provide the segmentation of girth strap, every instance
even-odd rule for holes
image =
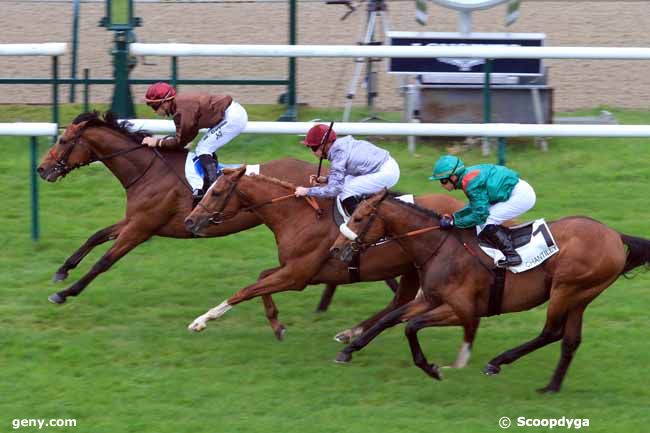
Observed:
[[[492,284],[489,289],[489,294],[488,309],[487,316],[499,315],[501,314],[503,295],[505,283],[506,269],[504,268],[496,268],[494,271],[494,279]]]
[[[348,265],[348,271],[350,279],[350,282],[361,282],[360,273],[360,264],[361,252],[357,250],[352,256],[350,263]]]

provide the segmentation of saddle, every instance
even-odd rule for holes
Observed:
[[[514,273],[524,272],[541,264],[553,255],[560,251],[545,220],[539,219],[508,228],[507,232],[512,242],[515,249],[522,259],[522,264],[508,269]],[[486,254],[494,259],[495,263],[504,258],[503,253],[494,245],[479,237],[479,246]]]

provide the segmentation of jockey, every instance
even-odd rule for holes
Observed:
[[[145,96],[146,103],[160,116],[172,116],[176,129],[176,136],[157,139],[153,137],[146,137],[142,143],[152,147],[176,148],[181,149],[191,142],[198,134],[201,127],[209,129],[201,139],[196,146],[195,153],[203,171],[203,179],[199,176],[189,154],[185,169],[187,178],[193,188],[193,197],[194,203],[198,202],[217,177],[217,171],[218,159],[215,152],[242,132],[247,123],[248,117],[245,109],[230,96],[224,95],[210,95],[203,93],[190,93],[177,95],[176,90],[168,84],[163,82],[158,82],[149,87]]]
[[[298,197],[304,196],[321,197],[338,197],[345,211],[350,215],[354,212],[363,195],[376,193],[384,188],[390,188],[398,182],[400,174],[399,166],[386,150],[380,148],[369,142],[348,136],[338,139],[333,129],[328,133],[328,125],[318,124],[311,128],[302,144],[310,148],[317,157],[323,157],[331,161],[329,176],[316,179],[312,176],[312,185],[319,184],[310,188],[297,187],[294,194]]]
[[[499,262],[499,266],[509,267],[520,265],[522,261],[505,229],[501,224],[506,221],[517,217],[533,207],[536,200],[536,195],[532,187],[525,181],[519,178],[516,172],[500,165],[484,164],[468,167],[456,156],[447,155],[440,158],[433,167],[433,175],[428,179],[440,181],[443,188],[449,191],[461,188],[469,199],[469,204],[451,216],[445,214],[440,221],[440,227],[445,230],[455,226],[461,228],[476,226],[478,236],[494,244],[503,252],[505,259]]]

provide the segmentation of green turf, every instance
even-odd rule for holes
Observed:
[[[321,288],[276,296],[281,318],[289,329],[284,343],[275,342],[257,301],[241,304],[198,336],[185,330],[190,321],[257,277],[259,271],[277,264],[272,234],[264,227],[221,239],[191,240],[152,239],[125,257],[112,270],[96,279],[82,295],[58,307],[47,302],[47,295],[66,286],[49,282],[54,271],[91,233],[120,219],[124,211],[124,194],[119,184],[101,164],[84,167],[54,185],[40,181],[42,240],[33,244],[29,234],[29,153],[26,139],[0,137],[1,244],[0,263],[0,432],[11,431],[13,418],[77,418],[77,428],[51,428],[43,431],[96,433],[133,432],[262,432],[497,432],[500,416],[536,418],[589,418],[591,432],[639,432],[648,430],[650,345],[648,341],[650,274],[620,280],[594,301],[585,314],[583,341],[559,396],[538,396],[533,390],[546,384],[559,358],[559,344],[554,344],[503,368],[501,376],[484,377],[480,370],[491,357],[538,334],[544,322],[544,306],[529,312],[482,320],[470,366],[461,371],[445,371],[445,381],[433,382],[412,364],[402,325],[386,332],[345,367],[331,362],[341,346],[331,339],[336,332],[362,320],[388,302],[390,294],[382,283],[343,287],[336,295],[330,313],[313,314]],[[553,139],[548,153],[542,153],[527,139],[508,145],[508,163],[537,189],[538,203],[529,216],[551,219],[570,214],[590,215],[620,231],[650,238],[648,194],[650,149],[644,139]],[[435,159],[447,150],[444,145],[420,142],[416,156],[408,154],[404,139],[376,139],[400,161],[402,176],[397,189],[416,193],[441,192],[439,185],[426,180]],[[294,136],[243,135],[219,152],[225,162],[260,162],[284,156],[312,159]],[[462,338],[460,328],[422,330],[424,350],[432,362],[451,362]],[[42,107],[1,106],[0,121],[48,121],[50,113]],[[82,276],[107,248],[107,244],[93,251],[70,276],[68,284]],[[273,119],[282,112],[281,107],[248,107],[252,120]],[[649,113],[613,111],[625,123],[650,123]],[[460,153],[467,163],[494,162],[474,149]],[[62,123],[79,113],[79,105],[62,109]],[[328,117],[332,113],[302,110],[301,118]],[[549,429],[512,427],[510,431],[535,432]],[[41,140],[40,154],[46,151],[46,139]],[[140,116],[150,114],[138,106]]]

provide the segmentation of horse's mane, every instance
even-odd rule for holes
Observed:
[[[97,110],[80,114],[74,119],[72,123],[75,124],[86,122],[86,127],[98,126],[105,127],[120,133],[139,143],[146,137],[151,136],[151,133],[141,130],[133,132],[128,129],[132,124],[126,121],[118,122],[118,118],[116,114],[111,111],[107,111],[102,118]]]
[[[388,199],[397,204],[411,208],[427,216],[432,217],[436,219],[440,219],[441,215],[432,210],[418,205],[413,203],[409,203],[401,200],[398,200],[394,194],[389,193]]]
[[[258,179],[266,181],[289,189],[295,190],[296,186],[290,183],[273,177],[267,176],[260,174],[256,174],[258,175],[250,176],[250,177],[254,179]]]

